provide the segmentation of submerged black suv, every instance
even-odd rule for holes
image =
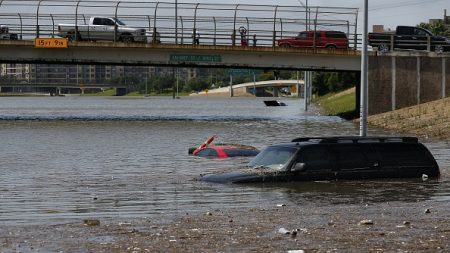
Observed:
[[[239,171],[225,173],[205,175],[200,177],[200,181],[227,183],[267,182],[290,181],[311,181],[334,180],[363,179],[438,177],[440,174],[438,165],[429,150],[414,137],[314,137],[293,139],[291,143],[274,145],[268,147],[260,153],[249,163],[247,167]]]

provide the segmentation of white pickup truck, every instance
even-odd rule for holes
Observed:
[[[114,41],[114,35],[116,35],[116,41],[129,43],[134,42],[147,42],[146,29],[127,27],[124,23],[117,19],[112,17],[91,17],[88,25],[79,25],[75,28],[75,24],[58,24],[58,36],[69,39],[69,41],[79,40],[85,40],[96,41],[101,40],[110,41]]]

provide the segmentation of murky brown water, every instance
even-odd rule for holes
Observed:
[[[290,141],[293,137],[324,135],[357,135],[360,127],[335,117],[316,116],[314,112],[303,112],[303,100],[285,99],[286,107],[265,107],[261,99],[220,98],[120,98],[78,97],[43,97],[39,98],[0,98],[0,166],[2,173],[0,180],[0,224],[35,223],[60,223],[82,218],[123,219],[143,217],[153,217],[162,213],[176,216],[218,208],[249,207],[262,207],[276,203],[314,204],[374,202],[379,201],[450,201],[450,142],[434,140],[423,140],[438,160],[442,174],[441,179],[433,181],[410,180],[392,181],[362,181],[323,183],[244,185],[223,185],[198,182],[193,179],[202,173],[217,171],[227,167],[240,165],[247,162],[247,158],[215,160],[187,156],[187,149],[197,145],[213,133],[218,133],[217,142],[233,142],[251,145],[262,148],[273,143]],[[370,129],[371,134],[395,134],[374,129]]]

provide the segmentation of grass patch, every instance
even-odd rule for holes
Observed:
[[[94,95],[103,96],[115,96],[116,92],[116,89],[112,88],[113,89],[109,89],[102,91],[104,92],[99,92]]]
[[[355,89],[354,88],[338,93],[332,93],[318,98],[315,102],[322,108],[322,112],[329,116],[337,116],[341,117],[345,119],[353,119],[358,117],[356,112],[355,95]]]

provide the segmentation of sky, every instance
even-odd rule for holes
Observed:
[[[422,22],[428,22],[429,19],[442,19],[444,15],[444,9],[447,9],[447,13],[450,17],[450,0],[369,0],[369,31],[372,31],[372,25],[384,25],[385,29],[394,29],[398,25],[410,25],[414,26]],[[308,6],[344,7],[359,8],[358,29],[361,33],[363,21],[362,17],[364,0],[225,0],[177,0],[180,3],[195,3],[240,4],[257,4],[288,6],[299,6],[304,5],[308,2]],[[120,0],[123,2],[131,1],[138,2],[161,2],[174,3],[176,0]],[[97,0],[97,2],[105,1],[111,3],[117,2],[114,0]],[[19,1],[36,3],[39,1],[23,0]],[[31,4],[30,9],[35,9],[36,4]],[[12,0],[4,0],[4,2],[20,2]],[[94,0],[81,0],[86,2]],[[45,1],[50,2],[50,0],[43,0]],[[77,3],[77,0],[72,1]]]
[[[444,9],[447,9],[447,15],[450,15],[450,0],[400,0],[396,1],[390,0],[378,0],[374,1],[369,0],[369,30],[371,30],[372,25],[377,24],[383,25],[387,28],[395,29],[396,25],[416,25],[422,22],[428,22],[429,19],[443,18],[444,14]],[[319,1],[309,0],[307,4],[330,5],[337,3],[340,5],[348,7],[356,7],[360,9],[360,24],[362,24],[362,17],[364,0],[343,0],[337,1],[325,0]],[[289,1],[294,3],[299,1]]]
[[[410,25],[414,26],[422,22],[428,22],[429,19],[442,19],[444,15],[444,9],[447,9],[447,15],[450,16],[450,0],[375,0],[369,0],[369,31],[372,31],[372,25],[383,25],[387,28],[395,29],[396,25]],[[345,7],[360,8],[358,22],[362,25],[362,16],[364,0],[308,0],[308,5],[319,6]],[[227,3],[263,4],[274,5],[288,5],[297,6],[301,3],[306,4],[306,0],[228,0]],[[177,0],[180,2],[197,2],[212,3],[217,2],[224,3],[223,1],[211,0]]]

